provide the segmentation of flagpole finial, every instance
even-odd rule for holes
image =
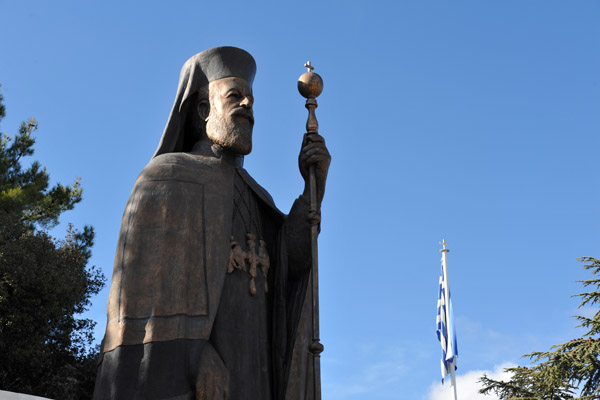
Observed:
[[[450,250],[446,248],[446,245],[448,245],[445,241],[445,239],[443,239],[442,242],[438,242],[443,246],[443,249],[440,250],[440,252],[446,252],[446,253],[450,251]]]

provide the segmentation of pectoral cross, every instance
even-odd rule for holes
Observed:
[[[247,253],[247,259],[250,263],[250,267],[248,271],[250,275],[250,286],[249,290],[251,295],[254,296],[256,293],[255,279],[258,261],[257,259],[255,238],[253,234],[247,233],[247,242],[249,250]]]
[[[266,242],[263,240],[259,240],[259,247],[258,251],[257,260],[263,274],[264,280],[264,290],[266,294],[268,291],[268,273],[270,266],[270,261],[268,253],[266,247]]]
[[[236,242],[233,236],[230,237],[231,247],[227,269],[227,273],[233,273],[235,269],[247,272],[250,276],[249,291],[253,297],[256,293],[256,286],[255,281],[258,267],[262,271],[264,278],[264,292],[268,293],[268,274],[270,266],[270,260],[266,246],[266,242],[260,238],[258,249],[254,234],[248,233],[246,235],[248,251],[244,251],[237,241]]]

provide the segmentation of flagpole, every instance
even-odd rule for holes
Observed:
[[[455,356],[451,365],[451,385],[453,386],[454,400],[457,400],[457,394],[456,379],[455,375],[456,363],[456,358]]]
[[[447,254],[450,250],[446,248],[447,243],[446,243],[444,238],[441,243],[443,247],[440,251],[442,254],[442,260],[444,275],[444,279],[447,289],[444,293],[444,299],[446,307],[447,319],[451,318],[450,315],[450,288],[448,276]],[[454,400],[457,400],[457,393],[455,372],[456,368],[456,356],[454,356],[452,362],[450,366],[451,380],[451,385],[453,388]],[[449,334],[448,342],[452,342],[452,339]]]

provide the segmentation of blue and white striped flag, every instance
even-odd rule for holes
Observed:
[[[448,251],[445,247],[445,243],[443,243],[442,258],[441,275],[439,281],[439,295],[437,305],[437,335],[442,347],[441,372],[443,384],[445,378],[449,373],[453,373],[452,366],[456,371],[456,357],[458,356],[457,343],[454,321],[453,309],[450,297],[450,290],[448,284],[448,279],[446,255]]]

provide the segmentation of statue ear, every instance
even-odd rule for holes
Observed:
[[[210,112],[210,104],[208,100],[209,99],[201,99],[198,103],[198,113],[200,117],[203,121],[206,121]]]

